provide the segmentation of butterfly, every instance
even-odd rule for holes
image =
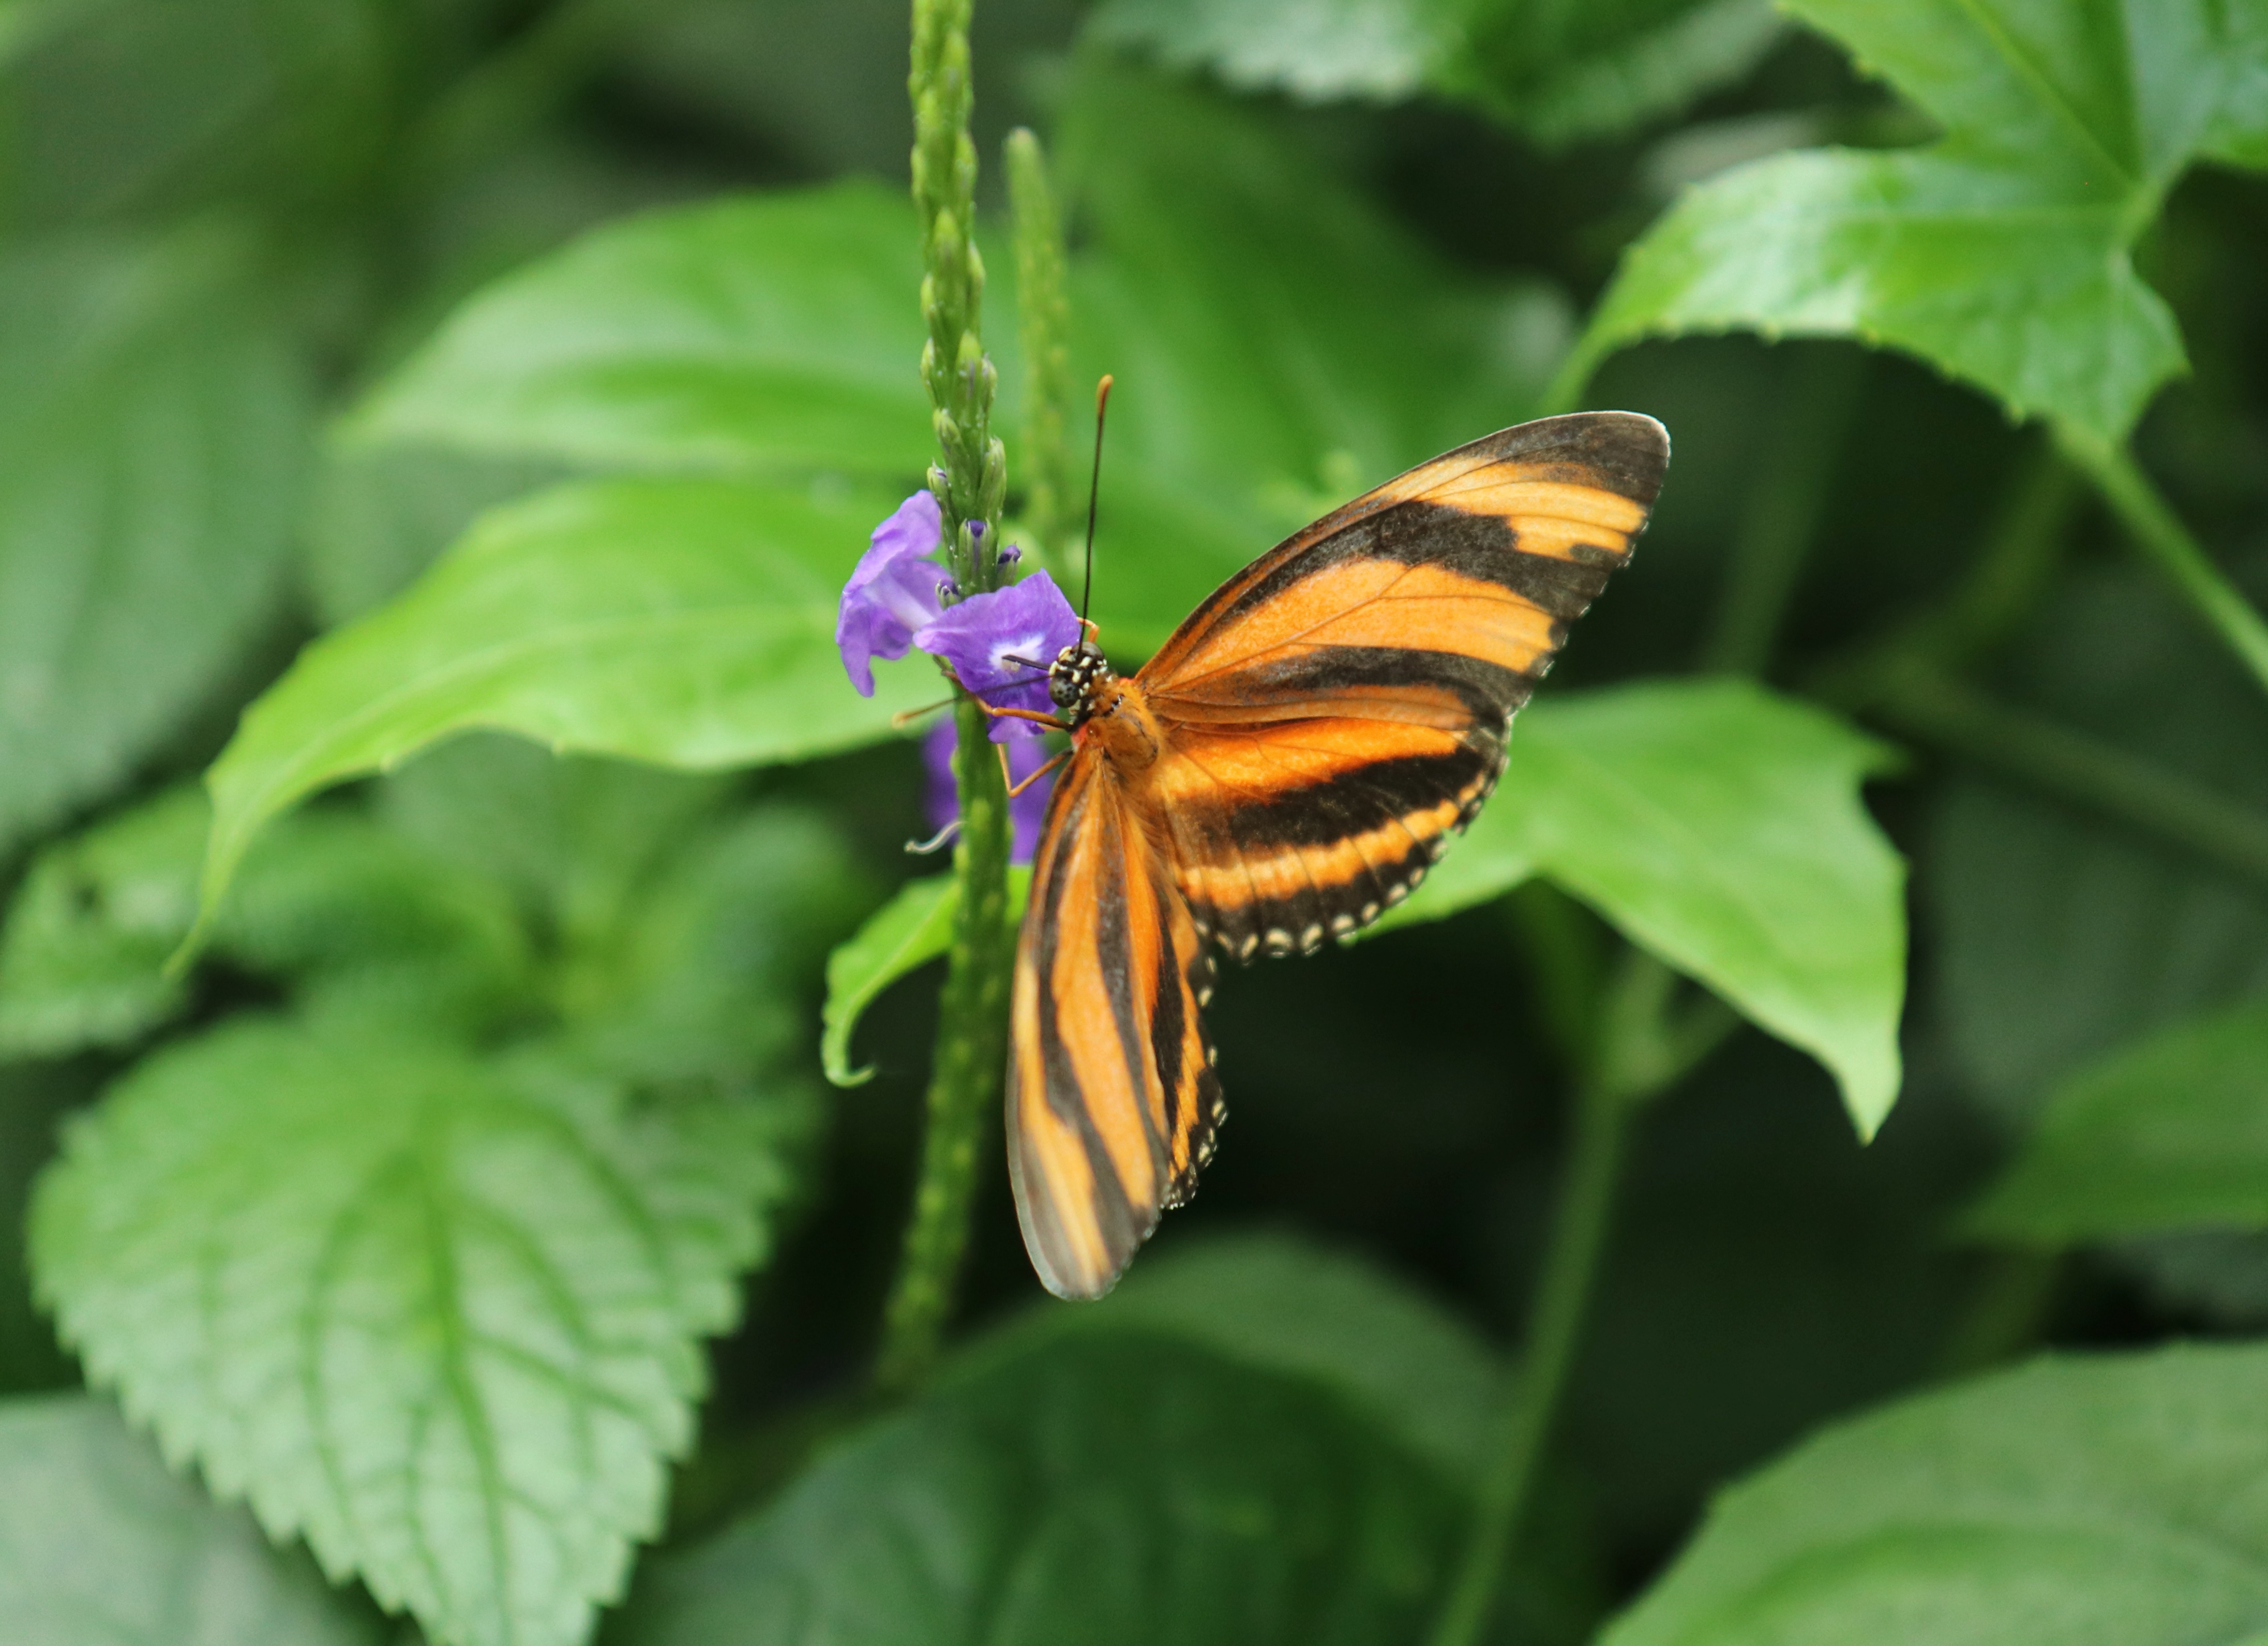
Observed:
[[[1546,418],[1490,435],[1407,472],[1293,535],[1216,590],[1131,678],[1115,674],[1089,631],[1048,664],[1048,690],[1072,744],[1042,823],[1013,970],[1006,1106],[1009,1162],[1022,1234],[1039,1278],[1057,1296],[1090,1299],[1107,1292],[1166,1211],[1189,1199],[1225,1111],[1203,1012],[1213,991],[1215,948],[1237,960],[1306,951],[1363,926],[1406,897],[1488,798],[1504,769],[1511,720],[1646,525],[1669,459],[1667,431],[1646,416],[1602,411]]]

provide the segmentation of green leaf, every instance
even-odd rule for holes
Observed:
[[[645,889],[615,934],[583,948],[563,993],[569,1034],[591,1060],[626,1077],[647,1081],[712,1078],[743,1086],[808,1048],[809,1003],[803,993],[829,943],[849,926],[872,894],[853,866],[838,825],[819,813],[776,804],[711,828],[688,844]]]
[[[304,1002],[350,994],[360,1008],[387,1003],[398,1014],[477,1030],[527,1005],[534,957],[506,890],[351,809],[312,813],[272,833],[249,863],[215,927],[214,948],[246,968],[289,985]],[[201,793],[173,790],[41,853],[12,905],[0,939],[0,1055],[57,1057],[85,1049],[127,1045],[173,1016],[187,1002],[181,981],[166,974],[164,963],[190,930],[196,912],[197,872],[211,814]]]
[[[595,466],[782,471],[817,469],[917,480],[936,454],[928,404],[920,384],[919,238],[909,202],[876,182],[855,182],[651,214],[605,228],[490,287],[466,305],[357,412],[350,436],[543,457]],[[987,341],[997,361],[1013,323],[996,293]]]
[[[0,6],[0,67],[10,68],[84,8],[88,0],[5,0]]]
[[[1358,98],[1385,101],[1408,99],[1429,85],[1458,43],[1468,4],[1459,0],[1107,0],[1092,13],[1088,27],[1095,39],[1146,50],[1174,68],[1210,70],[1232,86],[1248,91],[1280,91],[1309,101]]]
[[[2252,169],[2268,169],[2268,21],[2257,8],[2240,7],[2213,19],[2226,33],[2228,49],[2220,55],[2224,78],[2202,139],[2201,151],[2211,158]]]
[[[1098,1304],[1042,1303],[1027,1318],[968,1352],[969,1363],[1028,1351],[1032,1345],[1073,1333],[1124,1332],[1182,1340],[1240,1366],[1326,1388],[1451,1481],[1469,1485],[1491,1455],[1505,1376],[1490,1347],[1466,1323],[1363,1258],[1282,1234],[1249,1234],[1175,1244],[1150,1256]]]
[[[805,993],[826,952],[872,896],[836,826],[799,806],[777,802],[731,812],[726,780],[606,760],[557,758],[514,738],[478,734],[446,747],[389,779],[378,793],[378,809],[393,827],[445,860],[511,889],[528,921],[551,939],[547,1002],[583,1057],[629,1080],[666,1082],[697,1079],[743,1084],[801,1051],[810,1015]]]
[[[1859,784],[1886,764],[1884,748],[1820,711],[1733,681],[1636,685],[1545,699],[1519,717],[1506,777],[1491,803],[1418,892],[1379,928],[1450,914],[1541,872],[1591,904],[1633,941],[1708,987],[1756,1023],[1818,1058],[1836,1076],[1859,1133],[1871,1137],[1895,1101],[1901,1080],[1897,1034],[1906,972],[1903,864],[1859,803]]]
[[[298,817],[268,838],[241,875],[215,932],[215,948],[257,972],[288,980],[301,1005],[313,1010],[342,999],[359,1010],[382,1009],[432,1032],[481,1033],[526,1012],[536,993],[535,954],[505,889],[455,866],[356,810],[319,808]]]
[[[872,1067],[854,1070],[850,1065],[851,1037],[864,1011],[895,981],[948,952],[958,905],[959,881],[949,873],[910,882],[829,956],[826,966],[827,994],[822,1014],[821,1057],[828,1081],[843,1088],[863,1084],[874,1074]],[[1009,919],[1020,922],[1029,889],[1031,869],[1026,866],[1011,867],[1008,884]]]
[[[1322,1391],[1160,1338],[1080,1333],[969,1374],[834,1450],[770,1509],[688,1554],[652,1563],[616,1637],[626,1646],[785,1646],[825,1641],[844,1646],[980,1639],[1004,1646],[1031,1642],[1322,1642],[1347,1646],[1415,1639],[1429,1614],[1458,1529],[1454,1500],[1424,1467]]]
[[[1616,134],[1675,110],[1748,71],[1778,38],[1782,26],[1766,0],[1597,0],[1580,7],[1540,7],[1505,0],[1332,0],[1324,5],[1277,0],[1106,0],[1089,22],[1094,38],[1148,53],[1170,67],[1208,70],[1240,90],[1282,92],[1302,100],[1403,100],[1430,92],[1471,103],[1546,144]]]
[[[731,1103],[704,1096],[641,1102],[532,1052],[511,1066],[485,1065],[403,1036],[245,1020],[145,1059],[71,1135],[33,1207],[33,1270],[85,1363],[179,1458],[194,1458],[223,1498],[247,1497],[272,1535],[303,1534],[332,1574],[358,1573],[388,1607],[407,1606],[448,1646],[571,1646],[622,1585],[633,1543],[659,1529],[668,1460],[687,1448],[704,1374],[698,1340],[733,1322],[738,1272],[766,1253],[770,1214],[789,1185],[783,1158],[811,1112],[792,1088]]]
[[[281,682],[253,705],[208,779],[216,808],[202,905],[209,920],[247,847],[262,824],[309,793],[347,778],[392,767],[441,739],[480,726],[511,730],[564,750],[600,752],[698,769],[797,760],[891,736],[890,716],[937,690],[935,672],[919,657],[879,669],[877,697],[862,700],[846,682],[833,636],[840,590],[878,517],[872,504],[816,501],[800,493],[725,482],[620,481],[566,486],[490,516],[403,599],[311,645]]]
[[[304,469],[310,415],[302,373],[242,280],[238,250],[217,238],[185,236],[156,242],[87,239],[31,244],[0,258],[0,850],[120,784],[222,685],[277,600]]]
[[[2058,1087],[2011,1168],[1964,1220],[1967,1231],[1991,1240],[2055,1246],[2136,1235],[2202,1228],[2268,1228],[2268,1007],[2251,1004],[2160,1032],[2079,1073]]]
[[[2045,1360],[2010,1373],[1904,1402],[1831,1430],[1722,1496],[1691,1546],[1652,1591],[1603,1637],[1606,1646],[1749,1646],[1760,1642],[1929,1642],[1937,1646],[2021,1641],[2151,1646],[2257,1641],[2268,1628],[2268,1517],[2255,1484],[2268,1464],[2268,1435],[2257,1420],[2268,1350],[2182,1347],[2130,1356]]]
[[[108,1404],[80,1394],[0,1402],[0,1608],[15,1646],[378,1646],[386,1632],[367,1605],[329,1591],[306,1554],[271,1548],[248,1515],[217,1506],[191,1483],[169,1473],[149,1442],[129,1432]]]
[[[1782,37],[1785,24],[1768,0],[1623,0],[1572,7],[1541,8],[1514,2],[1481,6],[1470,27],[1468,48],[1446,60],[1438,83],[1444,92],[1468,100],[1547,146],[1617,136],[1680,111],[1704,95],[1747,76]]]
[[[860,1015],[890,983],[946,953],[958,904],[958,878],[949,872],[910,882],[828,956],[827,995],[822,1012],[821,1060],[828,1081],[846,1088],[865,1083],[875,1072],[872,1067],[850,1067],[850,1041]],[[1021,871],[1025,893],[1028,895],[1029,870]]]
[[[1885,154],[1813,150],[1744,166],[1694,190],[1631,250],[1562,381],[1574,386],[1607,351],[1647,335],[1744,328],[1776,335],[1845,336],[1910,351],[1997,397],[2016,416],[2055,415],[2108,440],[2124,436],[2156,387],[2184,366],[2173,315],[2134,269],[2130,252],[2182,169],[2208,149],[2230,154],[2263,116],[2253,86],[2268,70],[2268,30],[2198,0],[2040,6],[2008,0],[1883,8],[1855,0],[1792,0],[1791,11],[1836,37],[1943,127],[1945,137],[1925,148]]]
[[[1152,646],[1216,584],[1279,537],[1359,488],[1532,410],[1572,329],[1565,297],[1538,284],[1478,280],[1446,264],[1262,114],[1138,72],[1082,60],[1065,89],[1062,158],[1066,180],[1091,217],[1093,233],[1073,270],[1079,371],[1116,372],[1108,543],[1096,608],[1120,648]],[[848,474],[911,484],[934,454],[929,410],[918,385],[917,237],[904,201],[870,184],[652,215],[600,233],[479,295],[375,394],[351,424],[356,438],[415,449],[593,465]],[[986,338],[1006,388],[1015,386],[1006,258],[990,263]],[[392,547],[372,550],[378,576]]]
[[[0,19],[0,62],[5,63],[12,138],[0,161],[0,184],[18,220],[45,225],[133,214],[180,216],[195,208],[254,196],[298,210],[367,181],[396,124],[403,46],[399,15],[371,0],[34,0]]]
[[[1776,335],[1854,336],[1872,345],[1904,347],[1998,397],[2019,417],[2056,413],[2110,439],[2123,435],[2156,387],[2186,366],[2174,317],[2131,266],[2117,205],[2060,202],[2028,179],[1948,156],[1803,151],[1745,166],[1695,190],[1631,250],[1580,351],[1587,361],[1644,336],[1745,328]]]
[[[306,528],[306,575],[322,626],[335,627],[370,612],[405,591],[488,510],[574,476],[564,464],[550,460],[417,446],[378,446],[335,440],[326,453]]]
[[[180,789],[49,847],[38,857],[8,908],[4,930],[0,930],[0,1057],[57,1057],[84,1049],[127,1044],[173,1015],[185,1001],[182,984],[163,975],[163,963],[195,920],[195,867],[210,816],[202,794]]]
[[[1323,1391],[1453,1486],[1469,1489],[1497,1455],[1507,1370],[1476,1330],[1418,1289],[1356,1255],[1278,1232],[1181,1237],[1170,1232],[1102,1301],[1084,1305],[1045,1300],[1009,1325],[961,1352],[953,1376],[969,1376],[990,1362],[1069,1334],[1119,1333],[1185,1342],[1233,1364]],[[1562,1495],[1540,1504],[1506,1572],[1504,1626],[1523,1642],[1577,1643],[1588,1638],[1605,1606],[1599,1595],[1589,1507]]]
[[[508,887],[532,919],[572,945],[610,946],[646,888],[717,815],[732,786],[722,774],[681,772],[622,760],[559,757],[519,737],[475,732],[433,749],[391,776],[377,789],[376,807],[389,825],[437,856]]]

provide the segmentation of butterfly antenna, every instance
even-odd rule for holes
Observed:
[[[1093,561],[1099,492],[1100,468],[1107,402],[1115,380],[1106,373],[1099,381],[1096,396],[1097,425],[1091,481],[1080,619],[1083,625],[1086,623],[1091,598]]]

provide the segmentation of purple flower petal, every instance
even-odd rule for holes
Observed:
[[[1047,668],[1064,647],[1077,644],[1081,631],[1077,616],[1047,572],[1042,570],[1005,589],[970,595],[913,631],[913,644],[950,663],[960,683],[990,705],[1047,713],[1054,712],[1047,690]],[[1044,729],[1029,721],[1006,719],[994,720],[990,734],[994,742],[1036,736]]]
[[[872,534],[871,543],[846,583],[840,604],[836,638],[845,670],[860,696],[873,695],[873,660],[903,657],[912,646],[915,631],[936,617],[940,610],[938,591],[944,571],[930,558],[941,543],[941,520],[935,498],[927,490],[912,495]]]
[[[922,746],[926,778],[924,798],[927,817],[934,829],[941,830],[959,816],[958,792],[954,770],[954,757],[957,739],[955,722],[948,716],[939,721],[924,738]],[[1011,862],[1020,865],[1029,863],[1035,851],[1041,826],[1055,780],[1053,776],[1035,784],[1010,801],[1012,834]],[[1051,757],[1038,741],[1020,739],[1007,745],[1012,781],[1022,781]]]

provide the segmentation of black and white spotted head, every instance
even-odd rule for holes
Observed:
[[[1115,677],[1107,660],[1092,638],[1083,638],[1075,645],[1063,647],[1049,668],[1049,691],[1051,701],[1062,711],[1074,729],[1094,711],[1094,698],[1101,686]]]

